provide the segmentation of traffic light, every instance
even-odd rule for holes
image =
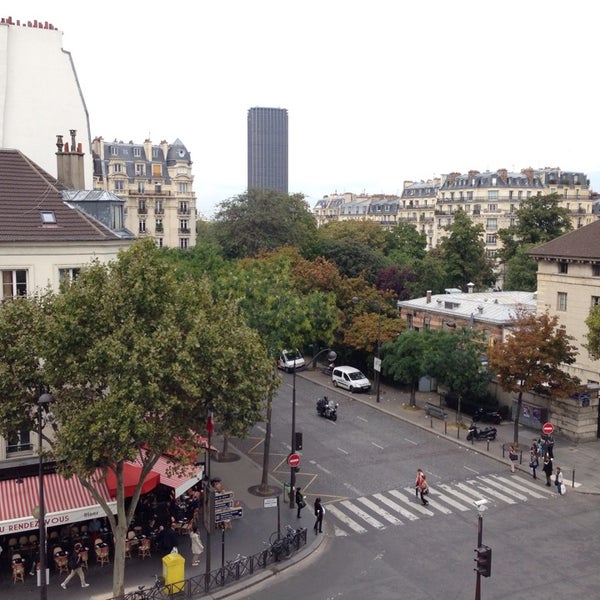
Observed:
[[[490,547],[483,545],[475,549],[477,556],[475,560],[477,565],[475,570],[481,575],[488,578],[491,574],[492,551]]]
[[[302,432],[295,432],[295,449],[298,450],[302,450],[303,435]]]

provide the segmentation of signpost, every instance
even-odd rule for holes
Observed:
[[[548,422],[542,426],[542,432],[546,435],[550,435],[554,432],[554,427],[552,423]]]
[[[296,454],[297,453],[293,453],[288,456],[287,462],[290,467],[295,467],[299,466],[300,462],[300,455]],[[292,493],[292,491],[289,492]]]
[[[235,508],[224,509],[215,512],[215,522],[218,523],[244,517],[243,516],[243,507],[233,507]]]

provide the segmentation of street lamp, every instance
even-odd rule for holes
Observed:
[[[380,401],[380,382],[381,360],[381,355],[380,357],[381,349],[381,306],[378,302],[377,307],[378,314],[377,329],[377,338],[376,357],[374,361],[374,367],[376,382],[376,402],[379,403]]]
[[[47,392],[41,394],[37,402],[38,432],[39,472],[39,558],[40,586],[40,600],[47,600],[47,577],[46,568],[47,559],[46,536],[45,516],[44,485],[43,480],[44,476],[42,442],[42,432],[43,426],[42,411],[48,413],[49,409],[49,405],[53,400],[53,396]]]
[[[326,352],[328,352],[329,353],[327,357],[329,363],[330,363],[336,360],[337,356],[336,352],[332,350],[329,348],[325,348],[321,350],[312,358],[311,364],[312,368],[314,368],[316,364],[318,357],[322,354]]]

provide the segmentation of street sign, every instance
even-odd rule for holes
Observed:
[[[214,505],[216,509],[230,508],[234,506],[234,492],[230,491],[225,492],[215,492],[215,503]]]
[[[374,371],[379,372],[381,371],[381,364],[382,362],[380,358],[375,357],[374,360]]]
[[[217,523],[234,519],[243,518],[243,507],[238,507],[233,509],[225,510],[221,512],[215,512],[215,523]]]
[[[264,498],[263,504],[264,508],[275,507],[277,507],[278,503],[278,498],[276,497],[271,497],[269,498]]]
[[[289,455],[287,461],[289,466],[291,467],[295,467],[299,466],[300,462],[300,455],[294,453]]]
[[[542,428],[542,432],[547,435],[549,435],[553,433],[554,429],[554,427],[552,423],[548,422],[544,424]]]

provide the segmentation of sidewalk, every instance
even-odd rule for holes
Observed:
[[[278,508],[265,506],[264,497],[251,492],[262,480],[262,468],[245,455],[231,447],[239,459],[229,462],[211,461],[211,477],[220,477],[226,490],[234,491],[234,499],[240,502],[243,508],[243,518],[234,521],[230,530],[211,535],[211,569],[220,568],[223,556],[228,560],[240,554],[248,556],[260,551],[271,533],[277,530]],[[513,438],[513,422],[508,422],[498,425],[498,438],[492,443],[466,441],[466,429],[456,429],[456,412],[444,407],[449,416],[446,421],[433,417],[427,417],[423,408],[427,401],[439,406],[439,396],[435,393],[417,393],[417,408],[410,408],[408,393],[384,384],[380,384],[380,403],[376,402],[375,390],[368,394],[350,394],[332,386],[331,380],[318,369],[307,369],[296,373],[301,377],[386,413],[465,446],[500,462],[509,468],[510,462],[503,454],[503,445],[511,443]],[[566,485],[570,487],[574,481],[573,491],[580,493],[600,494],[600,473],[597,467],[600,457],[600,445],[597,441],[575,444],[555,434],[555,464],[563,469]],[[60,587],[61,579],[52,571],[48,591],[48,599],[105,600],[112,597],[112,566],[103,568],[93,565],[87,576],[90,588],[82,590],[76,577],[65,592]],[[317,549],[326,539],[325,535],[314,536],[312,529],[313,519],[311,511],[306,511],[301,524],[308,529],[307,546],[293,557],[254,575],[202,598],[219,599],[228,597],[296,564]],[[151,586],[154,574],[162,574],[162,562],[158,555],[148,560],[128,559],[126,567],[126,591],[135,591],[139,585]],[[31,577],[23,584],[14,584],[9,580],[3,580],[0,590],[0,598],[39,598],[39,591]],[[271,476],[267,484],[280,493],[280,520],[282,531],[287,523],[297,526],[295,515],[284,502],[282,485]],[[185,569],[186,578],[204,573],[206,554],[201,558],[201,567],[191,567],[191,556],[188,539],[182,536],[179,550],[186,560]],[[519,434],[520,444],[528,448],[533,437],[538,437],[540,433],[521,427]],[[528,474],[529,451],[523,454],[523,462],[514,466]],[[469,424],[469,417],[464,415],[463,422]]]

